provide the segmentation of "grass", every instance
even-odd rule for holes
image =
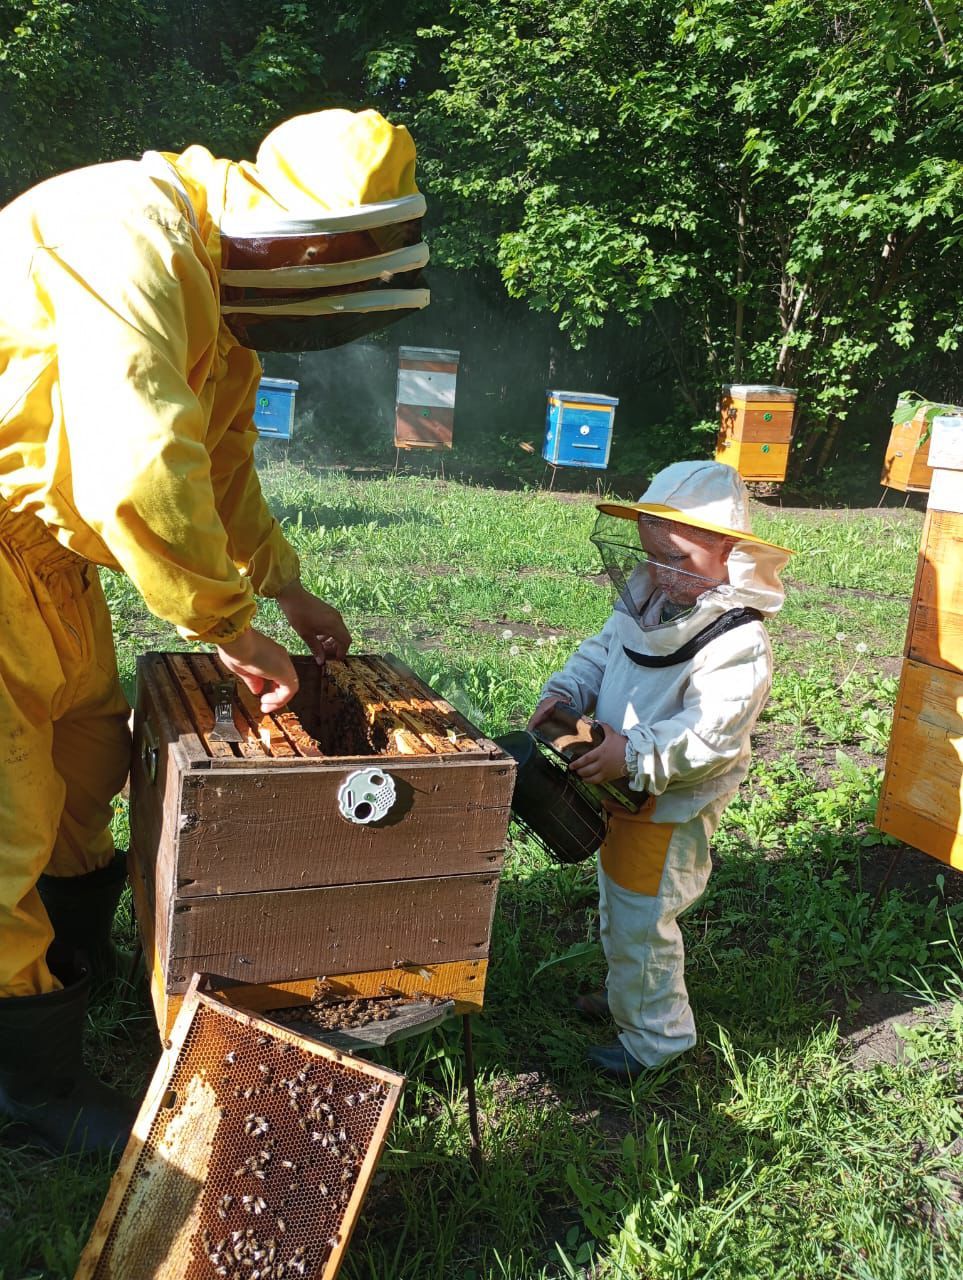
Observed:
[[[875,889],[892,844],[872,828],[919,539],[919,513],[784,512],[769,507],[757,519],[758,531],[795,549],[788,605],[771,627],[777,667],[773,696],[757,733],[753,773],[728,811],[715,841],[716,868],[704,898],[685,920],[687,976],[702,1038],[694,1052],[627,1090],[601,1084],[582,1064],[585,1045],[612,1032],[587,1030],[569,1012],[573,993],[603,978],[592,867],[557,867],[516,833],[507,859],[495,922],[486,1010],[474,1029],[486,1165],[477,1179],[466,1158],[468,1136],[458,1024],[387,1051],[383,1061],[407,1073],[406,1094],[342,1272],[352,1280],[694,1280],[955,1278],[963,1268],[963,999],[959,875],[926,859],[872,910]],[[365,482],[324,478],[284,465],[266,469],[265,486],[303,560],[305,581],[345,609],[359,648],[396,651],[490,733],[522,724],[542,681],[606,617],[611,601],[594,580],[590,501],[401,478]],[[110,1171],[7,1146],[0,1195],[0,1280],[69,1277],[106,1187]],[[142,1087],[157,1052],[150,1011],[141,991],[127,1004],[115,993],[92,1007],[89,1046],[96,1069],[133,1090]],[[131,688],[135,655],[147,648],[181,647],[173,631],[148,616],[125,580],[107,574],[122,673]],[[889,1010],[927,1014],[903,1035],[901,1053],[866,1064],[845,1031],[870,1020],[882,1000]],[[292,642],[275,609],[266,608],[265,629]],[[130,940],[134,928],[126,903],[116,931]]]

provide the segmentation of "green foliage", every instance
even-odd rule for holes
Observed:
[[[706,416],[722,381],[777,382],[801,387],[798,463],[828,460],[840,426],[866,391],[959,345],[961,325],[952,261],[959,235],[963,110],[957,84],[961,45],[958,7],[946,0],[925,5],[862,0],[842,14],[825,0],[787,0],[780,4],[711,0],[692,5],[619,0],[575,6],[556,0],[510,0],[494,9],[478,0],[457,0],[455,10],[464,25],[442,55],[449,84],[432,95],[420,125],[437,149],[429,172],[450,213],[438,246],[456,266],[475,265],[495,253],[509,292],[555,314],[577,343],[613,313],[633,321],[672,316],[663,337],[689,421]]]
[[[771,711],[757,729],[753,767],[712,844],[716,864],[705,896],[682,922],[700,1043],[693,1052],[626,1089],[603,1084],[583,1066],[586,1043],[613,1037],[609,1025],[591,1033],[570,1011],[574,992],[603,980],[595,867],[551,865],[542,850],[513,829],[496,907],[484,1016],[473,1020],[485,1162],[478,1177],[469,1165],[464,1066],[457,1022],[390,1048],[383,1059],[408,1077],[405,1093],[343,1266],[345,1280],[586,1280],[758,1280],[921,1280],[951,1280],[963,1266],[959,1083],[963,1069],[958,889],[948,868],[872,899],[891,850],[872,824],[896,682],[878,668],[901,651],[920,529],[919,513],[785,515],[773,509],[764,526],[774,540],[801,547],[786,609],[770,626],[777,660]],[[611,601],[592,578],[593,501],[398,478],[363,483],[282,464],[265,470],[265,489],[301,554],[305,577],[346,609],[358,650],[396,651],[490,733],[523,724],[544,679],[607,615]],[[0,1125],[0,1157],[11,1176],[0,1180],[0,1280],[68,1280],[108,1185],[108,1166],[48,1158],[18,1145]],[[91,1008],[86,1054],[95,1071],[140,1094],[159,1051],[146,989],[100,993]],[[149,617],[125,578],[104,574],[121,662],[130,673],[136,652],[179,644],[175,635]],[[876,1020],[882,999],[900,1014],[902,1052],[875,1066],[854,1063],[854,1042],[841,1034],[837,1015]],[[128,898],[115,921],[116,941],[131,945],[133,922]],[[115,803],[114,832],[121,843],[128,837],[126,804]],[[284,644],[294,639],[275,610],[265,623]]]

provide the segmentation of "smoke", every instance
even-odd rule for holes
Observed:
[[[537,463],[544,435],[547,389],[561,389],[601,393],[621,397],[615,420],[615,464],[619,441],[638,434],[665,412],[665,377],[652,358],[658,345],[645,331],[615,321],[581,350],[574,350],[551,314],[534,312],[526,304],[508,299],[499,281],[440,269],[430,271],[431,306],[376,335],[340,348],[298,355],[264,355],[265,374],[296,380],[295,426],[289,456],[312,465],[394,463],[393,439],[398,352],[401,345],[457,350],[460,354],[454,421],[454,454],[475,467],[496,466],[507,457],[531,458],[520,445],[533,444]]]

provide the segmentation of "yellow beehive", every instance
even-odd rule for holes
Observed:
[[[929,464],[929,434],[926,410],[928,406],[923,404],[909,421],[894,422],[887,445],[880,480],[881,485],[903,492],[927,492],[930,487],[932,469]]]
[[[720,428],[714,460],[733,466],[745,480],[782,482],[786,475],[795,411],[796,391],[790,388],[761,385],[732,385],[723,387]]]
[[[959,869],[963,869],[963,591],[963,417],[936,419],[930,454],[933,477],[906,637],[905,654],[877,819],[879,829]]]

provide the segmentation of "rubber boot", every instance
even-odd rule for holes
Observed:
[[[0,1114],[28,1130],[28,1137],[56,1154],[97,1154],[124,1149],[137,1109],[133,1101],[99,1081],[83,1064],[82,1043],[90,981],[89,974],[79,965],[54,965],[48,952],[48,963],[64,984],[64,989],[44,995],[0,998]]]
[[[133,954],[115,947],[111,941],[111,926],[127,879],[126,852],[117,849],[111,862],[102,868],[78,877],[57,877],[44,874],[39,879],[37,887],[54,931],[56,943],[68,953],[78,952],[89,971],[94,986],[129,978]]]

